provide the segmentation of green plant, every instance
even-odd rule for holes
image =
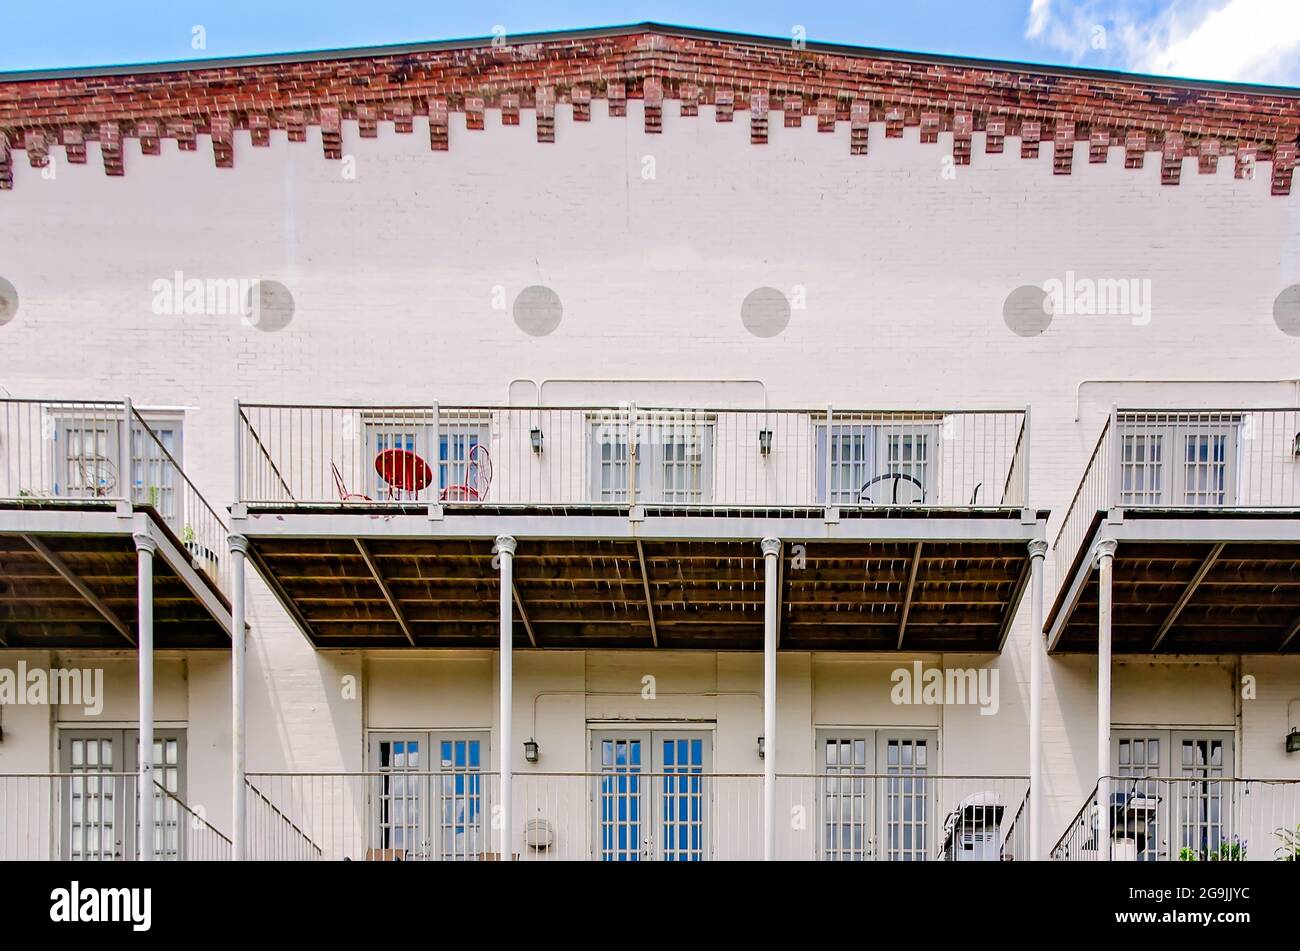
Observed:
[[[1282,861],[1300,861],[1300,823],[1294,829],[1280,828],[1274,831],[1273,835],[1279,839],[1281,843],[1275,850],[1275,860]]]
[[[1247,843],[1234,834],[1231,841],[1222,841],[1217,850],[1210,851],[1207,857],[1209,861],[1244,861],[1247,856]]]
[[[1184,847],[1180,850],[1179,857],[1179,861],[1198,861],[1200,856],[1196,850],[1188,847]]]
[[[188,523],[183,527],[182,534],[182,541],[184,545],[189,546],[195,543],[197,537],[193,528]]]

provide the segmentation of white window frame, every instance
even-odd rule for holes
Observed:
[[[371,730],[368,734],[368,762],[371,775],[368,792],[370,838],[367,858],[375,859],[463,861],[484,859],[492,847],[491,811],[493,796],[490,730]],[[419,757],[416,765],[385,765],[382,761],[382,744],[395,742],[418,743]],[[467,757],[464,763],[442,760],[442,743],[479,743],[477,764]],[[394,828],[400,829],[406,837],[419,836],[414,848],[405,841],[399,847],[391,835]],[[398,801],[404,814],[394,820],[391,812]]]
[[[1199,421],[1193,418],[1159,418],[1147,423],[1139,416],[1121,416],[1118,420],[1119,507],[1124,508],[1153,507],[1180,508],[1221,508],[1235,506],[1239,493],[1238,485],[1242,468],[1240,457],[1242,418]],[[1217,459],[1187,461],[1188,438],[1223,439],[1222,489],[1201,489],[1189,479],[1189,470],[1194,466],[1215,466]],[[1159,446],[1159,460],[1151,459],[1152,445]]]
[[[711,504],[713,499],[716,435],[716,418],[715,414],[648,411],[637,419],[637,452],[631,453],[627,415],[589,415],[587,422],[591,456],[591,498],[598,503],[628,503],[628,472],[635,454],[635,501],[640,504],[678,506]]]
[[[884,506],[933,505],[937,496],[943,424],[938,419],[896,420],[857,420],[848,417],[831,419],[831,462],[827,465],[827,426],[825,421],[815,424],[816,503],[831,506]],[[925,450],[925,459],[894,458],[909,439],[915,448],[919,439]],[[852,458],[845,460],[843,449],[847,437],[852,448]],[[826,483],[829,468],[832,491],[827,496]]]
[[[432,434],[433,412],[413,411],[396,413],[364,413],[362,417],[364,437],[363,484],[365,494],[377,501],[425,500],[442,497],[448,488],[466,484],[468,477],[467,450],[451,451],[459,445],[481,445],[491,454],[492,418],[490,413],[459,414],[439,417],[436,460],[430,446]],[[415,492],[390,487],[376,471],[373,462],[378,453],[391,447],[411,450],[433,468],[436,474],[433,483],[425,489]],[[447,451],[444,458],[444,440]]]

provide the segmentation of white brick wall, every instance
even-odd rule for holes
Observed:
[[[1062,516],[1111,402],[1296,404],[1295,384],[1084,384],[1089,380],[1286,380],[1299,376],[1300,342],[1281,334],[1270,317],[1273,297],[1300,278],[1300,198],[1271,198],[1266,167],[1252,181],[1234,181],[1231,161],[1202,177],[1190,159],[1178,187],[1159,186],[1159,162],[1126,171],[1121,148],[1094,166],[1080,142],[1071,177],[1052,176],[1050,147],[1037,162],[986,153],[976,133],[971,166],[941,175],[951,145],[920,146],[915,128],[893,141],[873,127],[869,157],[850,157],[846,122],[833,135],[772,124],[768,146],[750,146],[746,123],[714,124],[710,107],[691,120],[666,107],[663,135],[644,135],[640,101],[614,120],[597,101],[586,125],[557,108],[557,144],[537,145],[530,112],[512,129],[490,112],[485,133],[469,133],[453,115],[450,153],[430,154],[424,119],[411,135],[364,140],[345,122],[343,151],[356,159],[355,181],[322,157],[319,128],[293,146],[277,131],[268,150],[236,133],[235,170],[214,170],[208,140],[191,154],[164,140],[162,157],[144,158],[135,139],[125,142],[126,177],[105,178],[95,142],[85,166],[68,166],[56,147],[57,178],[48,180],[19,160],[14,190],[0,197],[0,273],[20,290],[21,313],[0,331],[0,384],[13,396],[115,398],[186,408],[186,470],[215,504],[231,501],[231,401],[505,401],[511,379],[599,378],[761,380],[771,405],[1033,407],[1032,502]],[[489,655],[386,658],[313,652],[256,579],[250,580],[249,765],[252,769],[359,769],[364,726],[435,727],[463,723],[495,728],[494,669]],[[782,768],[805,768],[814,724],[931,724],[935,710],[896,711],[878,686],[894,659],[782,656]],[[538,690],[632,690],[647,671],[716,691],[760,688],[757,657],[590,654],[519,658],[515,736],[526,739]],[[1050,838],[1065,825],[1094,777],[1095,660],[1065,657],[1048,662],[1045,736]],[[989,718],[968,709],[940,711],[948,770],[1024,771],[1029,626],[1025,610],[1002,657],[975,659],[1001,670],[1002,714]],[[1147,327],[1116,317],[1059,317],[1044,336],[1023,340],[1004,327],[1001,303],[1013,288],[1066,273],[1151,280],[1155,314]],[[199,278],[270,277],[292,288],[298,309],[287,330],[265,334],[229,316],[161,317],[151,313],[152,282],[178,271]],[[188,689],[160,667],[159,694],[181,690],[190,727],[191,793],[224,828],[228,823],[226,660],[188,658]],[[1122,666],[1116,676],[1116,717],[1174,726],[1195,710],[1231,710],[1232,658],[1210,679]],[[1259,677],[1260,699],[1243,705],[1241,755],[1252,774],[1300,776],[1300,760],[1280,752],[1287,700],[1300,691],[1296,661],[1248,656],[1241,667]],[[756,286],[804,287],[808,304],[779,338],[756,340],[741,327],[740,300]],[[583,704],[556,697],[537,707],[548,768],[581,768]],[[554,288],[566,308],[559,330],[545,339],[525,336],[491,300],[537,282]],[[727,763],[756,770],[757,704],[733,695],[694,704],[687,713],[719,719],[719,736],[739,737]],[[27,711],[6,711],[0,770],[47,768],[49,725]],[[640,716],[639,701],[590,698],[586,718]],[[341,699],[341,677],[360,678],[361,700]],[[132,690],[130,666],[111,671],[116,691]],[[647,155],[657,175],[642,179]]]

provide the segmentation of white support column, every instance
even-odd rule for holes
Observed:
[[[154,857],[154,774],[152,761],[154,742],[154,628],[153,605],[153,561],[158,543],[146,530],[133,533],[138,565],[138,689],[139,709],[138,792],[138,816],[139,832],[137,838],[138,860],[151,861]]]
[[[1029,859],[1035,861],[1044,859],[1042,844],[1043,801],[1042,746],[1042,703],[1044,658],[1045,646],[1043,629],[1044,565],[1047,543],[1042,538],[1029,541],[1032,583],[1031,598],[1029,760],[1030,785],[1029,794]]]
[[[247,857],[246,797],[245,783],[246,765],[246,642],[245,561],[248,548],[248,538],[238,534],[231,534],[228,539],[231,561],[232,652],[231,657],[232,687],[232,820],[233,855],[234,861],[244,861]]]
[[[1111,722],[1112,627],[1112,587],[1113,559],[1116,548],[1115,539],[1102,539],[1098,544],[1096,564],[1099,570],[1097,741],[1098,860],[1106,862],[1110,857],[1110,784],[1107,778],[1110,770]]]
[[[763,807],[764,835],[764,861],[776,860],[776,793],[777,745],[777,651],[779,560],[781,541],[768,536],[760,542],[765,564],[764,665],[763,716],[764,742],[764,784]]]
[[[499,693],[500,699],[499,720],[500,749],[498,754],[500,767],[501,827],[501,861],[508,861],[512,858],[513,836],[513,786],[511,769],[513,756],[513,667],[512,663],[513,637],[513,561],[517,541],[511,536],[497,536],[493,551],[499,562],[500,578],[500,654]]]

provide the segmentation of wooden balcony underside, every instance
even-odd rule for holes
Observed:
[[[760,650],[764,639],[764,564],[758,541],[582,539],[519,539],[514,565],[515,645],[522,648],[667,648]],[[1025,541],[786,541],[780,562],[780,647],[793,650],[997,651],[1019,602],[1028,568]],[[251,538],[253,561],[313,644],[320,648],[494,647],[498,639],[499,577],[489,540],[414,538],[299,538],[271,535]]]
[[[1142,513],[1126,512],[1123,526],[1105,526],[1099,519],[1092,539],[1103,530],[1118,538],[1113,571],[1112,642],[1115,653],[1206,654],[1300,652],[1300,533],[1291,533],[1276,513],[1259,514],[1258,540],[1249,540],[1249,521],[1239,513],[1230,513],[1233,522],[1201,513],[1181,524],[1163,513],[1145,518]],[[1098,572],[1080,559],[1071,578],[1078,586],[1077,602],[1070,606],[1067,587],[1048,619],[1049,644],[1054,651],[1096,653],[1098,640]],[[1216,538],[1219,527],[1231,524],[1232,531]]]
[[[79,512],[65,505],[56,510],[0,508],[0,649],[134,649],[138,641],[138,580],[132,518],[118,518],[101,506],[89,505]],[[175,564],[184,547],[151,512],[137,511],[151,521],[156,537],[166,538],[153,561],[155,649],[229,649],[228,619],[215,618],[211,606],[227,607],[225,600],[192,566]],[[80,519],[86,530],[67,530],[72,519]],[[205,599],[196,595],[193,584],[206,585]]]

